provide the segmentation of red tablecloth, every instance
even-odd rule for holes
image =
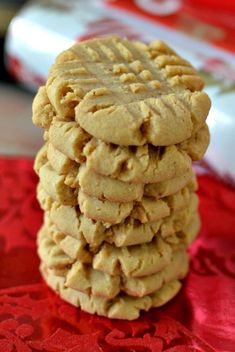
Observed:
[[[202,231],[191,249],[192,260],[190,273],[184,283],[183,288],[174,300],[161,309],[153,309],[148,313],[142,314],[141,318],[134,322],[122,321],[113,321],[84,313],[59,299],[42,281],[38,269],[39,260],[36,253],[35,240],[36,233],[42,221],[42,214],[35,198],[35,188],[37,179],[32,170],[32,161],[24,159],[1,159],[0,160],[0,352],[54,351],[74,352],[83,351],[89,352],[112,351],[188,352],[235,351],[235,190],[212,177],[204,176],[199,177],[200,189],[200,209],[202,220]]]

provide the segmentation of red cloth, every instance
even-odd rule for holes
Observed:
[[[87,314],[60,300],[42,281],[38,269],[39,260],[36,254],[35,237],[42,220],[42,214],[35,198],[35,188],[37,179],[32,170],[32,161],[23,159],[0,159],[0,352],[53,351],[74,352],[83,351],[89,352],[112,351],[188,352],[235,351],[235,254],[234,250],[235,220],[235,191],[212,177],[204,176],[199,177],[201,203],[202,229],[200,235],[191,249],[192,258],[191,271],[184,283],[183,288],[174,300],[161,309],[154,309],[147,313],[142,314],[141,318],[134,322],[122,321],[112,321],[108,319]]]

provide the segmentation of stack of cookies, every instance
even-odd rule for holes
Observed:
[[[161,41],[155,41],[148,45],[115,37],[107,37],[79,43],[59,55],[51,69],[46,86],[40,87],[33,104],[33,122],[44,129],[45,144],[38,153],[35,162],[35,170],[39,176],[37,194],[41,207],[45,212],[44,223],[38,234],[38,251],[41,261],[41,272],[48,285],[64,299],[85,311],[113,318],[132,320],[138,318],[140,311],[163,305],[176,295],[188,270],[187,248],[198,233],[200,222],[197,210],[198,199],[195,193],[197,185],[192,168],[192,160],[201,160],[209,143],[209,131],[205,122],[210,106],[210,100],[202,90],[204,83],[192,66]]]

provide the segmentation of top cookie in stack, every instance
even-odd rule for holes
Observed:
[[[48,117],[48,104],[43,110],[44,116],[33,115],[35,124],[48,128],[52,120],[53,116],[59,120],[76,121],[87,133],[108,143],[127,146],[131,145],[138,146],[149,143],[155,146],[166,146],[180,143],[191,137],[202,125],[205,121],[210,105],[208,97],[204,92],[200,92],[203,86],[203,81],[197,74],[194,68],[185,60],[176,55],[174,51],[160,41],[156,41],[148,45],[130,41],[116,37],[97,39],[77,44],[60,55],[51,69],[46,87],[48,98],[52,105],[49,118]]]
[[[193,67],[160,40],[148,45],[115,37],[107,37],[79,43],[59,55],[51,69],[46,86],[40,88],[33,104],[33,123],[45,129],[45,144],[36,156],[35,169],[39,176],[38,199],[45,212],[45,222],[38,236],[39,255],[42,261],[41,269],[46,282],[68,301],[80,306],[84,310],[113,318],[136,319],[141,309],[147,310],[165,303],[177,293],[180,286],[179,280],[185,276],[188,262],[186,248],[199,230],[199,221],[197,210],[196,181],[192,169],[192,160],[201,160],[209,143],[209,131],[205,122],[210,106],[210,101],[206,93],[202,92],[203,82]]]

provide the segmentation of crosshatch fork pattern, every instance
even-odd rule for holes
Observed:
[[[200,87],[195,85],[193,90],[197,90],[203,88],[203,82],[197,74],[195,69],[185,60],[176,55],[173,51],[160,41],[156,41],[148,46],[137,42],[131,43],[127,41],[119,41],[115,37],[112,41],[108,40],[102,39],[103,44],[99,41],[91,41],[87,44],[76,46],[70,49],[73,54],[73,61],[69,55],[62,54],[58,60],[62,64],[57,64],[51,69],[52,81],[48,83],[55,83],[62,78],[68,80],[68,87],[73,89],[78,93],[79,89],[85,91],[80,97],[82,99],[89,90],[89,85],[92,85],[93,91],[97,88],[105,88],[96,94],[108,94],[110,90],[113,94],[113,89],[118,89],[118,93],[116,99],[116,103],[140,100],[143,94],[151,97],[152,90],[157,90],[159,95],[171,93],[175,90],[171,87],[177,84],[176,77],[181,77],[181,83],[186,78],[198,81],[201,80]],[[136,97],[125,94],[125,91],[135,93]],[[178,87],[179,91],[185,90],[185,87]],[[54,74],[60,73],[55,80]],[[69,81],[75,76],[74,82]]]
[[[168,145],[190,137],[191,133],[198,129],[208,113],[209,100],[205,93],[199,92],[203,86],[203,81],[197,74],[196,70],[185,60],[176,55],[173,51],[160,41],[155,41],[148,46],[137,42],[131,42],[115,37],[110,37],[77,44],[60,55],[50,72],[46,90],[50,101],[56,111],[58,119],[75,120],[90,134],[102,139],[102,136],[93,133],[93,127],[89,127],[90,122],[87,117],[93,115],[98,119],[97,123],[101,125],[101,129],[107,130],[110,118],[113,124],[116,118],[124,123],[120,128],[129,124],[135,131],[136,136],[133,145],[141,145],[148,141],[156,145],[164,145],[163,141],[159,140],[159,136],[151,136],[152,123],[151,119],[157,116],[158,124],[163,130],[167,130],[165,119],[176,121],[185,128],[176,140],[166,139]],[[123,140],[124,145],[131,144],[130,136]],[[198,116],[194,116],[200,109],[205,111]],[[102,121],[96,113],[102,113]],[[115,142],[116,138],[112,141],[112,137],[107,142]],[[104,139],[109,138],[106,131]]]

